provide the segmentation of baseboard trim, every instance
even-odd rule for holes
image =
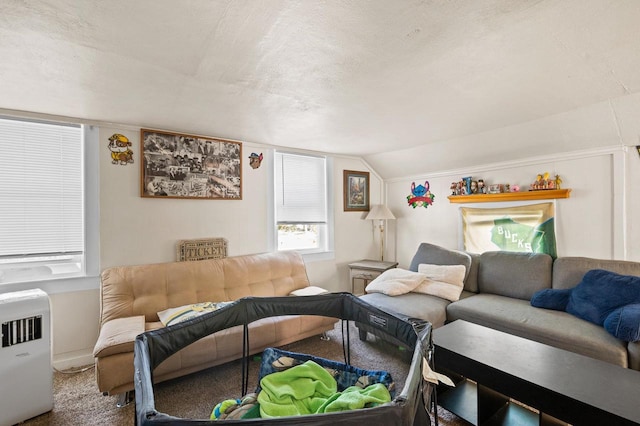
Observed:
[[[74,369],[94,364],[95,360],[92,353],[87,351],[77,351],[79,352],[67,353],[55,356],[54,355],[53,363],[53,367],[58,370],[62,371],[70,369]]]

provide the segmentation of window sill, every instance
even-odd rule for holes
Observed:
[[[43,280],[8,283],[0,284],[0,293],[20,291],[39,288],[49,294],[65,293],[98,289],[100,284],[100,278],[97,276],[81,276],[77,277],[71,277]]]
[[[301,253],[303,258],[306,263],[311,263],[321,261],[333,260],[335,257],[335,251],[324,251],[326,252],[308,253]]]

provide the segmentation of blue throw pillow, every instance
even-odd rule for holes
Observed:
[[[616,309],[608,315],[604,322],[604,326],[606,330],[617,338],[629,342],[640,341],[640,304],[630,304]]]
[[[544,289],[539,291],[538,291],[532,296],[531,303],[532,306],[541,308],[561,311],[565,311],[569,300],[570,295],[573,289]]]
[[[587,271],[580,283],[572,289],[567,306],[567,312],[580,318],[598,325],[603,325],[606,319],[613,311],[626,305],[640,303],[640,277],[628,275],[623,275],[600,269]]]

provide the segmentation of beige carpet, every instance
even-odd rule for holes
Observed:
[[[50,425],[134,425],[135,408],[133,403],[123,408],[116,408],[116,396],[104,396],[98,391],[95,381],[93,367],[85,372],[73,374],[64,374],[56,372],[54,376],[54,407],[52,411],[22,423],[29,426]],[[184,418],[196,419],[208,418],[214,405],[223,399],[241,397],[241,361],[236,361],[188,376],[155,385],[155,395],[156,409],[161,412]],[[403,386],[410,362],[411,354],[380,340],[369,337],[368,342],[361,342],[358,338],[356,328],[351,324],[351,365],[367,369],[389,371],[400,390]],[[311,354],[343,362],[340,322],[333,331],[329,332],[330,341],[322,341],[317,336],[283,347],[285,350]],[[445,410],[439,409],[439,423],[444,426],[459,426],[468,424]],[[251,391],[257,384],[259,360],[252,360],[250,364],[249,386]]]

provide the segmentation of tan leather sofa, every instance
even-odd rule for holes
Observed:
[[[96,362],[96,377],[99,390],[106,394],[119,394],[133,390],[133,357],[135,337],[142,332],[163,327],[157,314],[166,309],[195,303],[232,301],[246,296],[263,297],[286,296],[295,291],[311,294],[324,291],[310,285],[302,257],[293,251],[240,256],[221,259],[114,267],[104,270],[101,275],[101,309],[100,332],[94,351]],[[242,327],[238,326],[207,336],[178,352],[160,364],[154,372],[154,382],[160,382],[234,360],[242,356]],[[249,350],[251,354],[260,353],[267,347],[282,345],[322,333],[333,328],[337,319],[317,316],[282,316],[262,319],[249,325]]]

